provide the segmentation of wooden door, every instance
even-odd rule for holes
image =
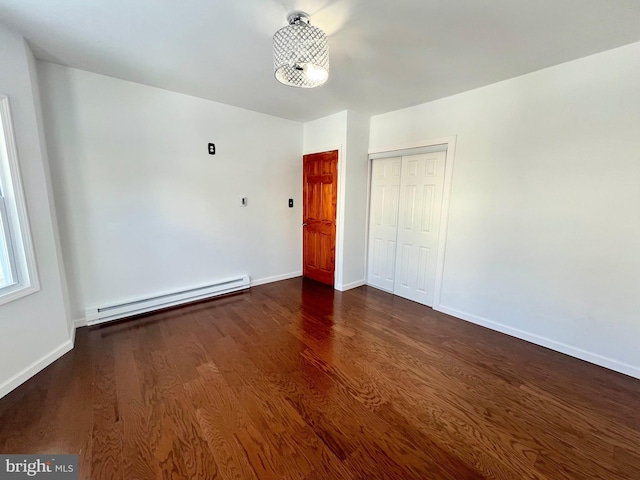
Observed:
[[[436,263],[444,183],[446,152],[437,152],[403,157],[400,187],[400,198],[395,271],[394,294],[432,307],[435,285]]]
[[[402,157],[374,159],[372,162],[370,210],[368,253],[368,274],[367,283],[372,286],[390,292],[394,291],[394,283],[398,218],[398,203],[400,192],[400,182]]]
[[[337,173],[338,151],[327,152],[305,155],[303,159],[303,275],[314,280],[334,286],[335,256],[337,191]]]

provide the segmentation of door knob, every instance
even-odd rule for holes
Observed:
[[[306,222],[304,223],[302,223],[302,225],[303,227],[308,225],[307,224]]]

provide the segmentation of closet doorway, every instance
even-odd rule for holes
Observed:
[[[439,267],[444,258],[439,253],[439,249],[444,248],[443,219],[445,186],[447,182],[447,144],[429,147],[372,155],[370,201],[367,284],[428,306],[433,306],[439,274]]]

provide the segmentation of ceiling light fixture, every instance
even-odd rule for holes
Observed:
[[[274,75],[277,80],[286,85],[303,88],[313,88],[323,84],[327,81],[329,73],[329,56],[327,35],[320,29],[311,25],[309,21],[309,15],[303,12],[293,12],[288,17],[289,25],[277,31],[273,37],[274,59]]]

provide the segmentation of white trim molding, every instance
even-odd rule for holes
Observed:
[[[2,134],[6,152],[6,162],[0,161],[0,172],[4,173],[7,179],[4,186],[6,190],[7,209],[10,228],[12,232],[11,239],[18,278],[16,284],[5,288],[3,293],[0,297],[0,305],[10,302],[40,290],[36,259],[28,218],[28,213],[22,183],[18,158],[18,152],[15,140],[8,97],[0,94],[0,116],[2,128]]]
[[[300,277],[302,276],[302,271],[298,271],[285,274],[270,277],[266,277],[261,279],[251,280],[251,287],[257,286],[261,285],[290,279]]]
[[[84,318],[75,319],[73,322],[74,328],[74,330],[79,328],[88,326],[86,317]]]
[[[360,287],[366,285],[366,279],[364,279],[346,284],[337,284],[335,285],[335,289],[339,291],[345,291]]]
[[[324,147],[316,148],[309,151],[303,151],[303,156],[314,154],[334,151],[338,151],[338,160],[337,171],[338,175],[337,184],[336,227],[335,249],[334,258],[335,265],[334,278],[334,285],[340,285],[342,281],[344,264],[344,257],[343,253],[344,249],[344,227],[342,219],[344,215],[344,210],[346,202],[345,181],[346,183],[346,163],[344,153],[345,150],[343,144],[338,144]],[[303,242],[302,257],[301,261],[304,269],[304,240]],[[303,217],[301,224],[305,221]]]
[[[439,305],[441,301],[441,296],[444,274],[449,216],[451,193],[453,181],[453,177],[456,143],[457,137],[455,136],[432,140],[431,145],[443,143],[447,143],[447,149],[445,165],[445,176],[441,212],[441,217],[436,264],[436,273],[434,291],[433,305]]]
[[[374,155],[380,153],[384,153],[411,149],[415,149],[434,146],[437,145],[449,145],[453,142],[454,145],[456,140],[456,135],[449,136],[436,138],[396,145],[371,148],[367,151],[369,155]]]
[[[434,290],[434,296],[432,305],[439,305],[440,303],[444,273],[450,203],[452,186],[457,135],[437,138],[404,144],[384,147],[377,147],[369,150],[369,179],[371,174],[371,157],[380,158],[380,154],[389,153],[391,157],[394,153],[414,149],[428,148],[440,145],[443,145],[442,151],[446,151],[445,174],[441,213],[440,230],[438,241],[438,247],[436,261],[436,272]],[[367,204],[370,205],[371,199],[370,185],[369,187]],[[368,278],[368,272],[365,268],[365,278]],[[369,235],[367,222],[367,240]],[[367,211],[367,218],[370,213]]]
[[[3,397],[38,373],[58,359],[73,349],[74,343],[72,339],[69,339],[48,354],[42,357],[0,385],[0,398]]]
[[[631,365],[560,342],[528,332],[505,325],[501,323],[438,304],[434,305],[433,309],[465,321],[491,329],[505,334],[570,356],[629,376],[640,379],[640,367]]]

